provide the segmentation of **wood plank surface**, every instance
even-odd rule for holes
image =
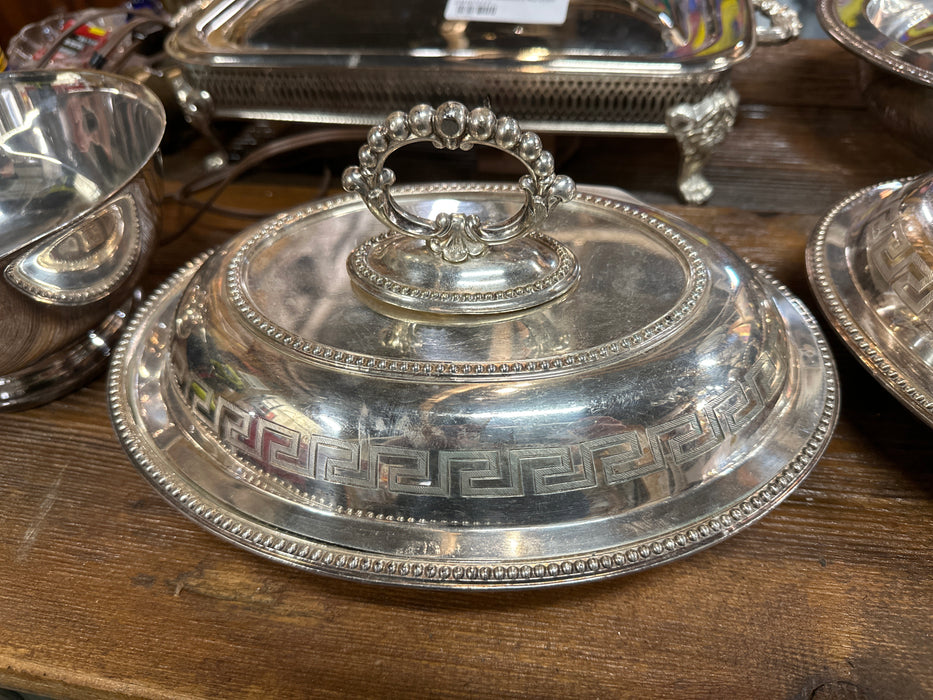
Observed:
[[[495,593],[408,590],[339,581],[286,568],[222,541],[179,514],[134,470],[114,436],[107,417],[103,379],[46,407],[0,416],[0,686],[62,698],[534,697],[539,698],[933,698],[933,433],[886,393],[833,338],[842,389],[841,419],[826,454],[800,488],[761,521],[710,549],[643,573],[563,588]],[[759,51],[734,73],[743,101],[736,129],[713,156],[708,171],[717,193],[705,208],[678,205],[672,196],[677,152],[664,140],[582,138],[562,143],[564,169],[580,181],[624,187],[696,224],[776,275],[815,310],[803,265],[806,238],[826,208],[858,187],[923,171],[932,166],[887,134],[860,104],[851,74],[856,62],[830,41],[811,40]],[[291,162],[253,173],[222,196],[224,203],[273,211],[303,201],[317,179],[309,165],[306,188]],[[151,287],[198,251],[228,239],[243,223],[212,215],[158,253],[147,283]],[[169,203],[165,226],[172,231],[187,215]],[[194,156],[177,154],[166,159],[172,175]]]

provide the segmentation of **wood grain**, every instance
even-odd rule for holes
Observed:
[[[801,487],[762,521],[708,550],[644,573],[566,588],[492,594],[404,590],[338,581],[285,568],[220,540],[178,514],[132,468],[109,428],[103,380],[46,407],[0,417],[0,685],[63,698],[267,698],[342,697],[923,698],[933,696],[933,433],[885,392],[838,343],[833,340],[842,386],[842,416],[827,453]],[[738,126],[709,165],[716,193],[710,206],[698,208],[673,203],[675,154],[664,141],[584,139],[570,145],[565,163],[580,181],[624,186],[694,223],[778,276],[814,308],[803,268],[804,241],[823,211],[853,189],[887,178],[911,175],[929,166],[881,131],[837,71],[853,67],[850,58],[830,42],[809,41],[788,51],[762,50],[735,76],[745,98]],[[315,179],[276,175],[273,163],[225,193],[223,200],[240,206],[282,208],[302,201]],[[209,215],[184,237],[160,250],[147,283],[151,286],[201,249],[223,242],[243,224]],[[166,210],[167,227],[185,218],[173,205]]]

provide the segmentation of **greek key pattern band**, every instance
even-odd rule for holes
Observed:
[[[866,225],[869,243],[868,253],[871,263],[891,289],[920,320],[930,325],[928,312],[933,302],[933,270],[914,248],[910,241],[911,227],[919,225],[912,221],[895,218],[897,212],[885,212]]]
[[[185,399],[198,417],[210,424],[221,440],[241,458],[264,470],[272,469],[312,480],[361,489],[386,489],[391,493],[441,497],[496,498],[555,494],[594,488],[601,482],[615,486],[654,474],[669,473],[676,488],[683,479],[682,466],[713,450],[757,418],[782,387],[783,375],[769,355],[763,353],[744,377],[704,404],[703,410],[690,410],[657,424],[627,428],[614,434],[565,446],[462,450],[431,450],[365,441],[346,440],[298,431],[241,407],[194,379],[187,379],[182,388]]]

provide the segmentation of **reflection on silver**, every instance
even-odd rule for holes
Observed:
[[[43,241],[33,246],[6,269],[7,279],[25,293],[35,298],[65,305],[81,305],[104,298],[125,281],[138,265],[141,252],[141,226],[134,197],[127,191],[111,199],[108,203],[47,242]]]
[[[0,334],[5,339],[0,351],[0,384],[3,388],[2,408],[22,408],[52,399],[80,385],[102,367],[134,291],[156,242],[160,212],[161,182],[157,149],[166,123],[161,104],[149,91],[126,79],[92,72],[51,71],[0,74],[0,264],[5,280],[0,286]]]
[[[890,38],[900,40],[904,43],[916,43],[916,36],[930,19],[931,10],[925,3],[908,0],[869,0],[865,6],[864,12],[873,26]],[[917,46],[918,50],[929,52],[927,47],[921,44]]]
[[[813,233],[807,249],[808,272],[821,304],[837,331],[872,374],[903,403],[928,424],[933,425],[933,262],[933,177],[928,175],[919,178],[881,183],[855,193],[838,204],[825,216]]]
[[[352,579],[428,587],[530,587],[600,578],[660,564],[710,545],[760,517],[793,489],[820,457],[836,421],[836,377],[828,349],[811,315],[783,288],[680,220],[600,190],[554,209],[541,231],[573,249],[583,271],[575,289],[550,303],[520,312],[462,319],[375,308],[355,294],[349,276],[333,273],[354,248],[380,233],[380,225],[356,197],[338,197],[283,213],[179,271],[148,301],[115,353],[108,387],[115,428],[132,460],[162,493],[197,522],[244,547],[301,568]],[[398,187],[393,194],[407,211],[429,211],[435,198],[487,220],[499,220],[524,200],[523,190],[497,185]]]
[[[713,0],[709,2],[644,0],[599,2],[571,0],[564,25],[443,21],[443,1],[421,0],[400,6],[353,0],[338,3],[315,0],[218,0],[188,16],[166,42],[166,49],[184,68],[184,81],[180,77],[175,88],[202,128],[206,107],[219,117],[275,119],[316,123],[373,124],[398,106],[455,99],[472,106],[490,101],[494,111],[510,114],[535,131],[652,135],[674,135],[665,117],[673,109],[696,106],[713,95],[730,95],[729,70],[750,55],[756,43],[776,43],[796,37],[801,28],[794,12],[772,0]],[[687,201],[699,203],[709,196],[710,186],[697,186],[695,177],[679,190]],[[693,148],[683,168],[699,173],[709,151]],[[756,29],[755,10],[765,15],[769,26]]]

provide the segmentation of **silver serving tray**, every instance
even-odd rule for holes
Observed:
[[[933,193],[933,179],[928,176],[880,183],[856,192],[836,205],[823,219],[813,233],[807,247],[808,273],[821,305],[838,333],[868,370],[900,401],[928,424],[933,425],[933,328],[930,311],[933,303]]]
[[[488,101],[494,110],[510,114],[535,131],[611,134],[672,135],[679,140],[684,159],[678,189],[687,202],[704,202],[713,190],[699,172],[712,149],[725,137],[734,122],[738,98],[729,85],[729,69],[749,56],[757,41],[779,42],[796,36],[800,28],[795,13],[769,0],[755,5],[772,19],[772,27],[757,32],[753,5],[747,0],[598,2],[571,2],[566,22],[561,26],[444,21],[444,0],[397,3],[252,0],[219,0],[186,17],[167,41],[166,49],[183,67],[188,85],[179,90],[192,115],[340,124],[373,124],[397,106],[454,99],[473,105]]]
[[[817,7],[818,16],[827,33],[846,48],[880,68],[927,86],[933,85],[933,11],[927,3],[910,0],[819,0]]]

